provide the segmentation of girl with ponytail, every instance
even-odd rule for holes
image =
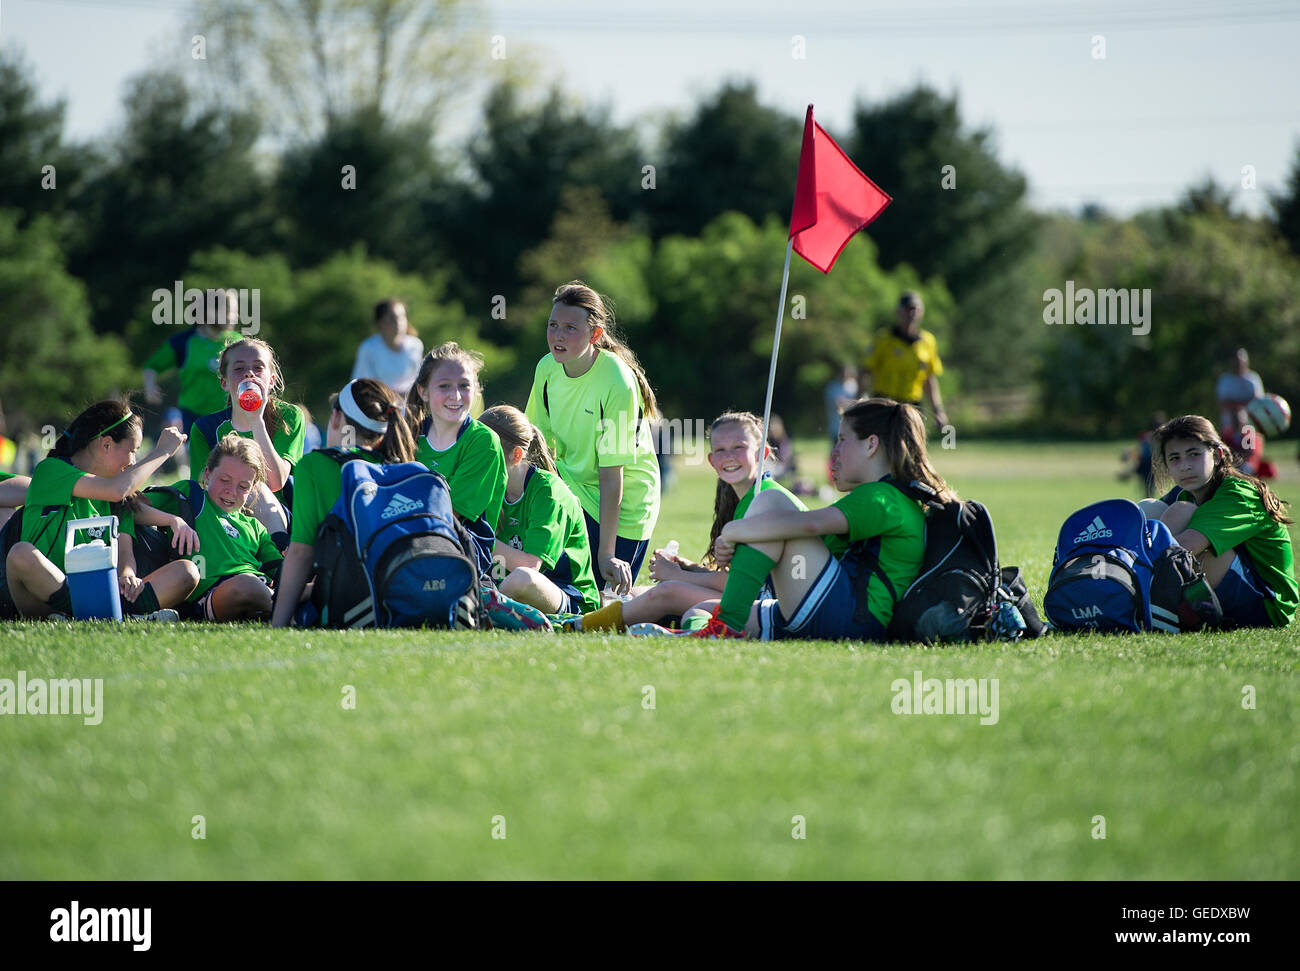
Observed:
[[[1226,623],[1235,627],[1288,627],[1300,602],[1300,586],[1296,581],[1292,543],[1286,526],[1293,524],[1282,502],[1262,480],[1239,470],[1234,456],[1208,419],[1188,414],[1169,421],[1155,431],[1152,440],[1153,470],[1162,478],[1173,481],[1174,489],[1161,500],[1145,499],[1142,505],[1149,518],[1158,517],[1171,529],[1178,543],[1196,555],[1221,605]]]
[[[527,417],[543,432],[555,455],[558,472],[582,504],[591,549],[596,558],[596,584],[603,590],[608,583],[616,593],[629,591],[639,572],[659,513],[660,488],[659,465],[651,439],[650,422],[659,416],[655,396],[635,355],[615,334],[613,310],[597,292],[577,280],[556,289],[546,334],[549,353],[538,362],[526,410]]]
[[[326,448],[377,464],[391,464],[413,461],[415,450],[410,431],[400,412],[400,402],[388,387],[376,380],[363,378],[351,381],[331,398],[331,412],[326,435]],[[289,624],[306,592],[312,573],[316,535],[341,493],[341,464],[331,454],[318,450],[305,455],[296,465],[290,541],[286,550],[272,616],[272,626],[281,627]]]
[[[498,435],[505,455],[507,482],[503,504],[495,532],[494,559],[503,564],[506,572],[496,581],[501,592],[510,598],[548,613],[580,614],[598,608],[600,600],[593,572],[582,507],[557,473],[544,438],[519,410],[505,404],[484,410],[479,420]]]
[[[918,408],[884,398],[870,398],[846,408],[830,463],[834,487],[847,494],[832,506],[810,511],[798,511],[783,493],[772,490],[759,493],[743,517],[726,524],[713,543],[717,563],[730,567],[721,602],[707,626],[693,636],[885,640],[896,599],[917,577],[924,553],[924,514],[920,504],[889,483],[919,481],[932,488],[943,502],[955,497],[927,459],[925,428]],[[753,602],[769,574],[777,599]]]
[[[43,617],[52,613],[73,614],[64,568],[66,524],[75,519],[114,515],[119,519],[118,579],[125,613],[162,620],[178,619],[172,608],[183,601],[199,583],[198,569],[188,560],[176,560],[142,578],[136,575],[133,540],[136,517],[125,501],[133,497],[186,440],[175,427],[163,428],[157,444],[141,462],[134,461],[142,440],[142,423],[125,400],[106,400],[94,404],[77,416],[34,470],[24,506],[20,541],[14,545],[6,558],[8,590],[18,611],[24,616]],[[195,535],[181,519],[144,507],[138,517],[141,522],[173,528],[174,543],[182,554],[193,551]]]

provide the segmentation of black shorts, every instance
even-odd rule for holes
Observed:
[[[246,575],[241,573],[228,575],[221,577],[200,597],[196,601],[185,603],[180,612],[183,619],[200,621],[217,622],[212,610],[212,597],[216,590],[224,583],[234,577]],[[259,574],[253,573],[248,575],[256,576],[265,583],[265,578]]]

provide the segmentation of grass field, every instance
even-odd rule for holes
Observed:
[[[1067,637],[939,650],[807,642],[773,644],[510,634],[270,632],[264,628],[22,624],[0,626],[0,676],[104,678],[103,724],[88,726],[78,717],[0,716],[0,878],[125,879],[453,878],[1294,879],[1300,876],[1300,836],[1295,825],[1300,756],[1296,630],[1177,636]],[[1099,497],[1132,493],[1114,478],[1119,447],[968,443],[936,454],[940,469],[965,497],[984,501],[998,526],[1002,563],[1021,565],[1036,598],[1042,594],[1058,526],[1070,511]],[[999,720],[983,726],[978,716],[895,715],[890,684],[919,670],[927,678],[998,678]],[[684,468],[665,505],[655,545],[677,537],[685,555],[698,556],[711,516],[714,478],[707,466]],[[1300,477],[1287,442],[1279,493],[1300,507]],[[342,706],[346,685],[355,689],[355,710]],[[1254,688],[1255,708],[1243,708],[1244,687]],[[207,838],[191,838],[199,815]]]

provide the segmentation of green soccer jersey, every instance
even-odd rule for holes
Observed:
[[[807,511],[806,505],[788,489],[771,477],[770,473],[765,473],[763,478],[761,491],[777,491],[786,495],[798,511]],[[740,500],[732,517],[733,521],[743,518],[753,500],[755,494],[755,490],[752,485]]]
[[[245,573],[262,574],[262,564],[275,563],[283,558],[266,529],[254,516],[238,512],[230,513],[224,512],[210,496],[206,496],[202,509],[195,520],[194,528],[199,540],[199,551],[186,557],[199,566],[200,584],[187,598],[187,602],[195,602],[208,592],[217,582],[230,575]],[[178,498],[167,493],[151,493],[148,497],[150,504],[167,514],[180,515]],[[174,484],[185,496],[193,501],[193,491],[202,487],[193,480]]]
[[[1205,502],[1198,506],[1189,521],[1187,528],[1201,532],[1209,541],[1211,550],[1216,557],[1231,549],[1245,557],[1274,594],[1273,598],[1265,597],[1265,609],[1275,627],[1289,626],[1300,602],[1300,589],[1295,576],[1292,544],[1287,528],[1268,514],[1253,484],[1239,477],[1228,476]],[[1178,499],[1196,502],[1190,493],[1181,491]]]
[[[118,516],[120,533],[134,537],[134,521],[132,512],[127,505],[73,496],[75,482],[86,473],[62,458],[50,457],[41,461],[34,470],[23,509],[21,541],[31,543],[62,572],[64,565],[66,524],[77,519],[114,515]]]
[[[295,470],[290,542],[314,545],[318,531],[340,496],[342,466],[331,457],[320,451],[314,451],[304,456]],[[378,464],[383,464],[383,456],[364,449],[354,448],[348,451],[358,459]]]
[[[847,533],[822,537],[828,549],[837,559],[843,559],[853,544],[879,538],[878,557],[880,568],[889,579],[897,596],[901,597],[918,575],[923,561],[925,516],[920,503],[909,498],[893,485],[883,480],[861,484],[832,505],[845,515],[849,527]],[[886,628],[892,618],[895,602],[888,589],[878,575],[873,574],[868,581],[868,610]]]
[[[203,415],[220,410],[228,403],[227,393],[221,388],[218,367],[219,358],[226,345],[238,339],[240,335],[234,331],[224,331],[214,340],[200,335],[196,327],[191,327],[169,339],[144,362],[143,368],[161,374],[177,368],[179,385],[178,406],[197,415]]]
[[[497,539],[504,544],[542,559],[542,573],[561,587],[572,585],[582,594],[585,605],[575,605],[574,609],[583,612],[597,609],[600,605],[582,509],[575,496],[559,477],[533,466],[528,472],[523,493],[516,502],[504,501],[496,533]]]
[[[572,379],[549,353],[538,362],[526,410],[527,417],[541,430],[552,450],[561,477],[578,498],[586,514],[599,523],[600,507],[599,468],[623,467],[623,489],[617,536],[638,541],[650,538],[656,525],[660,502],[659,464],[653,446],[649,422],[643,419],[643,404],[634,372],[612,352],[599,351],[591,368],[584,375]]]
[[[487,529],[494,529],[499,520],[506,487],[507,475],[503,451],[497,433],[476,419],[466,416],[453,446],[437,452],[428,441],[430,423],[427,419],[418,439],[415,460],[430,469],[439,472],[447,480],[454,512],[469,523],[482,522]]]
[[[224,409],[206,415],[196,420],[188,432],[191,475],[200,477],[214,445],[226,435],[233,432],[244,438],[254,439],[254,431],[236,431],[231,422],[232,411],[228,400]],[[289,464],[292,474],[303,454],[305,428],[302,410],[296,405],[280,402],[279,407],[284,423],[273,422],[276,429],[270,437],[276,452]]]

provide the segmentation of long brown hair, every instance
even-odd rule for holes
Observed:
[[[337,393],[330,397],[331,408],[342,416],[342,423],[353,430],[357,443],[362,447],[381,454],[389,464],[393,464],[413,461],[416,449],[414,439],[410,429],[399,410],[400,400],[388,386],[374,379],[362,378],[351,382],[353,399],[366,417],[374,421],[387,423],[387,430],[381,434],[359,426],[339,406]]]
[[[70,460],[73,455],[90,445],[94,440],[106,434],[113,442],[120,442],[130,434],[141,431],[143,422],[139,416],[133,414],[129,397],[101,400],[82,411],[56,440],[47,457],[56,457]]]
[[[556,473],[555,463],[542,433],[526,417],[523,412],[510,405],[497,405],[485,410],[478,419],[498,435],[504,452],[508,455],[516,446],[524,449],[526,461],[552,474]]]
[[[716,485],[714,517],[711,529],[708,547],[703,558],[703,564],[716,569],[717,565],[715,553],[716,542],[722,530],[734,517],[740,498],[733,487],[719,478]],[[756,444],[762,440],[762,422],[759,417],[748,411],[728,411],[714,419],[709,428],[708,434],[711,439],[715,431],[724,425],[737,424],[741,425]]]
[[[218,374],[227,381],[227,394],[233,396],[235,388],[230,386],[226,372],[229,356],[233,349],[243,346],[249,346],[264,352],[267,356],[270,373],[267,391],[268,402],[263,412],[263,420],[268,436],[272,436],[278,431],[287,431],[289,426],[284,414],[285,410],[296,406],[281,401],[277,396],[285,390],[281,368],[274,350],[269,343],[254,337],[243,337],[227,345],[222,351],[219,360]]]
[[[1226,478],[1237,478],[1249,482],[1255,489],[1266,511],[1276,522],[1287,525],[1295,522],[1288,517],[1285,509],[1286,503],[1273,493],[1267,484],[1257,477],[1242,472],[1237,466],[1238,458],[1220,436],[1210,421],[1198,415],[1184,415],[1164,423],[1152,434],[1152,449],[1153,469],[1158,471],[1162,480],[1172,480],[1165,455],[1166,444],[1175,438],[1201,442],[1214,454],[1214,468],[1208,483],[1207,498],[1213,495]]]
[[[592,327],[601,326],[603,333],[595,343],[596,348],[608,351],[616,356],[632,371],[637,383],[642,401],[643,417],[651,420],[659,417],[656,396],[635,353],[624,343],[615,328],[615,316],[612,301],[580,281],[574,280],[557,288],[553,298],[553,304],[561,304],[585,310],[588,314],[587,322]]]
[[[942,502],[952,501],[957,495],[931,465],[927,455],[925,426],[920,410],[913,405],[882,397],[872,397],[852,404],[845,409],[842,419],[860,440],[876,435],[884,448],[891,475],[903,485],[916,481],[932,488]]]
[[[418,438],[425,420],[431,415],[427,404],[420,394],[420,390],[425,389],[436,369],[444,363],[453,361],[461,364],[472,377],[475,388],[471,400],[482,393],[480,373],[485,361],[478,352],[463,348],[452,340],[438,345],[427,353],[422,361],[418,374],[407,395],[406,419],[413,438]]]

